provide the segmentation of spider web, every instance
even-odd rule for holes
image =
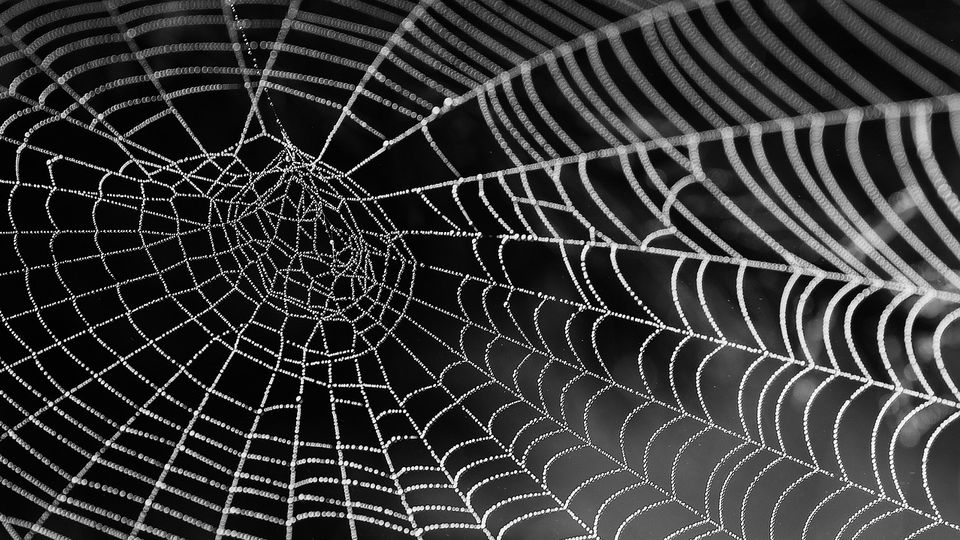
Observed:
[[[726,0],[693,2],[428,0],[89,2],[29,0],[0,3],[0,220],[0,520],[11,537],[462,538],[952,538],[960,536],[960,396],[954,376],[960,343],[960,205],[953,180],[960,168],[960,54],[956,49],[957,6],[888,5],[870,0]]]

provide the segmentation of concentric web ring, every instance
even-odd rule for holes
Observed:
[[[672,538],[960,538],[960,394],[957,361],[960,345],[960,97],[957,7],[859,0],[571,1],[421,0],[94,2],[27,0],[0,3],[0,353],[0,522],[12,538]]]

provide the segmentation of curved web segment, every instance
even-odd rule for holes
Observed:
[[[960,209],[955,178],[960,167],[960,57],[953,34],[960,18],[956,7],[889,6],[869,0],[668,2],[439,0],[405,1],[56,2],[29,0],[0,5],[0,195],[5,203],[0,228],[0,521],[12,538],[99,536],[129,537],[572,538],[952,538],[960,535],[960,394],[956,361],[960,345]]]

